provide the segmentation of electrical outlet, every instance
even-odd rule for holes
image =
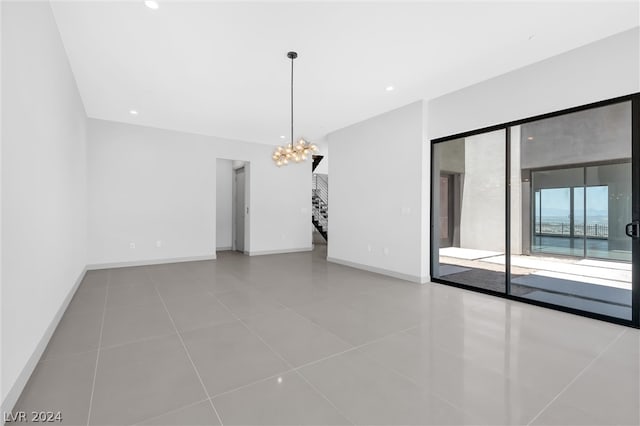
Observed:
[[[369,245],[367,245],[367,249],[369,253],[370,252],[372,251],[372,247],[369,243]]]
[[[130,249],[134,249],[136,248],[136,244],[133,242],[132,241],[129,245]]]
[[[156,247],[158,247],[158,248],[162,247],[163,243],[162,240],[157,240],[156,243]]]
[[[384,253],[384,255],[388,255],[389,253],[389,248],[387,247],[385,247],[383,251]]]

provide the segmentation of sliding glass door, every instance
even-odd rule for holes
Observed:
[[[584,107],[494,127],[489,131],[477,131],[432,141],[432,192],[432,212],[439,212],[440,220],[432,220],[432,280],[475,289],[533,303],[632,325],[640,326],[640,293],[638,287],[640,196],[640,97],[635,95]]]
[[[525,240],[511,245],[511,293],[527,299],[632,321],[632,239],[625,235],[625,224],[632,222],[632,168],[631,102],[627,101],[532,121],[510,128],[512,149],[511,163],[518,166],[524,179],[520,182],[521,190],[535,195],[510,206],[512,221],[526,221],[528,215],[535,226],[521,229],[530,236],[530,244]]]

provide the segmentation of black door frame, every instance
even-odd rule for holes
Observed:
[[[627,320],[591,312],[533,300],[511,294],[510,235],[511,222],[510,217],[510,191],[511,177],[510,144],[511,128],[526,123],[624,102],[631,102],[632,184],[632,221],[640,221],[640,93],[631,94],[539,115],[464,132],[449,136],[434,139],[430,140],[430,174],[431,178],[430,193],[430,256],[429,260],[431,281],[503,298],[605,321],[632,327],[640,328],[640,237],[632,238],[632,320]],[[505,163],[506,167],[505,184],[505,292],[500,292],[453,282],[442,278],[433,277],[434,263],[435,213],[439,216],[439,212],[434,211],[433,187],[434,175],[434,148],[436,144],[479,134],[491,132],[498,130],[505,130]]]

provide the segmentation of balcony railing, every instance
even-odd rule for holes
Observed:
[[[535,236],[571,236],[571,228],[570,224],[561,222],[542,222],[535,225]],[[586,237],[590,238],[607,239],[609,234],[607,224],[594,223],[585,225],[581,223],[579,224],[574,224],[573,235],[575,237],[584,237],[586,232]]]

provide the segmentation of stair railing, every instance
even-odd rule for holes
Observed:
[[[318,230],[325,239],[327,238],[328,228],[328,176],[324,174],[313,174],[312,195],[312,221],[317,230]]]

